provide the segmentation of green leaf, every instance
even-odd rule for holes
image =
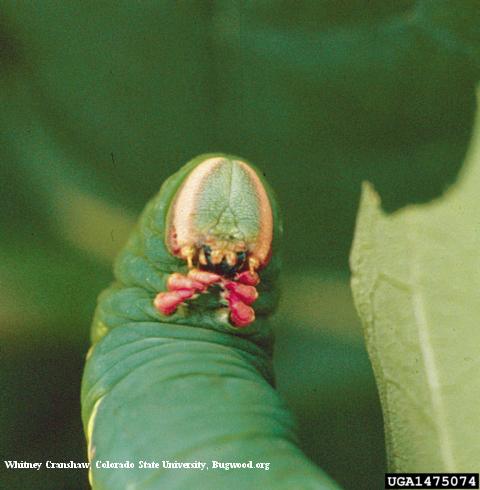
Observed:
[[[205,157],[198,157],[185,166],[164,183],[160,192],[147,206],[136,229],[115,265],[116,282],[101,295],[92,328],[93,347],[89,353],[82,384],[82,415],[91,464],[90,480],[94,489],[140,488],[145,490],[162,488],[199,489],[233,488],[338,489],[337,485],[303,455],[298,446],[293,419],[273,386],[271,325],[265,317],[275,308],[278,294],[276,284],[279,267],[278,249],[281,226],[273,194],[267,187],[273,210],[274,229],[271,261],[260,272],[258,319],[243,329],[234,328],[225,317],[217,314],[218,302],[197,304],[193,308],[181,307],[177,313],[167,317],[154,310],[153,300],[157,292],[165,288],[165,280],[171,272],[186,269],[185,262],[170,254],[165,243],[165,229],[168,210],[183,179]],[[186,463],[204,462],[210,469],[168,469],[163,466],[164,461]],[[253,468],[233,469],[215,468],[213,461],[225,463],[245,463]],[[105,461],[134,463],[133,469],[106,468],[102,465]],[[142,468],[141,461],[158,463],[158,467]],[[255,468],[258,463],[268,463],[268,470]]]
[[[459,181],[440,198],[428,204],[409,206],[388,216],[382,211],[379,198],[369,184],[364,185],[351,257],[352,285],[355,303],[363,324],[368,351],[373,365],[383,409],[389,465],[393,471],[406,472],[424,471],[445,472],[477,471],[480,458],[480,410],[480,363],[478,353],[480,342],[479,318],[480,314],[479,292],[480,288],[480,233],[479,220],[480,198],[480,126],[477,121],[473,142]]]

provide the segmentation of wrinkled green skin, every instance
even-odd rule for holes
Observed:
[[[303,455],[297,445],[292,418],[274,388],[271,360],[272,332],[266,317],[275,307],[278,295],[275,283],[279,269],[278,245],[281,233],[280,219],[273,194],[266,183],[274,214],[274,233],[271,262],[260,273],[259,298],[255,305],[257,319],[249,326],[238,330],[218,315],[219,301],[213,294],[203,295],[187,307],[180,307],[174,315],[165,318],[153,308],[152,302],[156,293],[165,289],[165,280],[172,271],[187,272],[186,264],[169,253],[164,242],[165,219],[172,199],[186,175],[203,160],[216,155],[203,155],[191,161],[165,182],[159,193],[147,206],[134,233],[115,263],[115,283],[100,295],[92,329],[92,346],[85,368],[82,389],[82,416],[93,468],[90,476],[93,488],[98,490],[149,489],[307,489],[337,489],[336,485]],[[211,464],[212,460],[227,462],[270,462],[270,471],[245,469],[223,470],[97,469],[94,463],[107,460],[119,462],[129,460],[137,465],[140,460],[193,462],[198,460]]]

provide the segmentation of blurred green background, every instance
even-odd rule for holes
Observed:
[[[0,459],[82,461],[86,458],[79,408],[79,387],[97,293],[111,281],[111,262],[144,204],[179,166],[199,153],[218,151],[239,154],[259,165],[277,192],[285,218],[283,300],[276,320],[278,335],[276,354],[278,387],[297,416],[303,450],[348,490],[382,488],[385,461],[381,415],[376,390],[348,287],[348,257],[361,181],[367,179],[376,185],[388,210],[437,197],[455,177],[467,148],[474,110],[474,88],[480,72],[480,6],[476,0],[156,1],[48,1],[36,2],[0,1],[0,178],[2,211],[0,215],[0,374],[2,393],[0,404]],[[79,471],[10,471],[0,468],[0,487],[11,489],[87,489],[86,473]]]

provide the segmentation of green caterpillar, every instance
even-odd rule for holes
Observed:
[[[304,456],[297,446],[292,419],[273,387],[271,357],[273,336],[267,317],[275,308],[278,298],[276,283],[280,267],[279,249],[282,227],[275,197],[260,172],[240,158],[218,154],[198,156],[165,181],[159,193],[146,207],[133,234],[114,264],[115,283],[100,295],[92,327],[92,347],[89,353],[82,386],[82,415],[91,465],[90,480],[94,489],[197,489],[244,488],[333,489],[337,486]],[[170,464],[205,463],[204,470],[164,468]],[[213,461],[247,464],[243,469],[215,468]],[[113,468],[110,463],[133,464],[134,468]],[[250,469],[258,463],[269,463],[261,469]]]

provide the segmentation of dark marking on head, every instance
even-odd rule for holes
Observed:
[[[237,263],[232,266],[228,264],[225,257],[220,264],[213,264],[211,260],[211,255],[212,251],[211,247],[207,245],[203,245],[203,248],[207,262],[207,265],[203,266],[203,269],[216,273],[228,278],[234,276],[238,272],[245,268],[246,264],[246,253],[243,251],[237,253]]]

